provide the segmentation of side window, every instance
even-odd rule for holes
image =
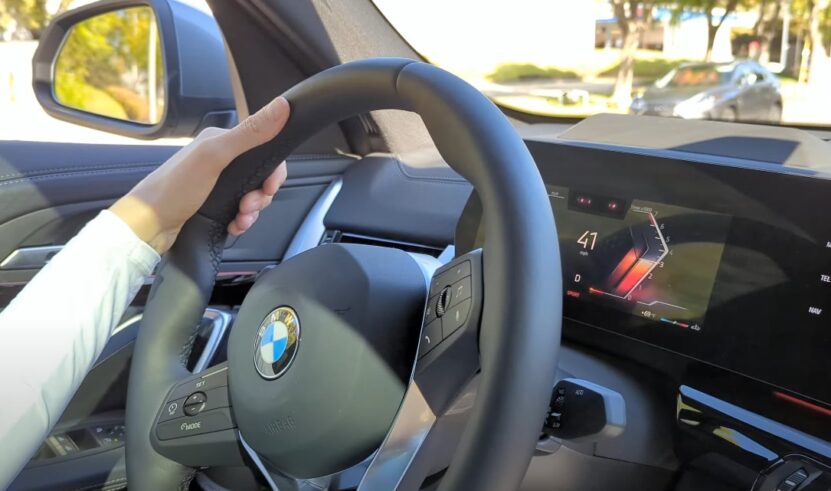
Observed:
[[[732,80],[734,84],[740,86],[745,84],[745,80],[747,73],[746,67],[739,65],[735,70],[733,74]]]
[[[756,82],[757,76],[749,67],[745,65],[740,65],[736,70],[735,74],[734,79],[739,86],[748,86],[752,85]]]
[[[753,74],[754,74],[756,78],[755,83],[758,84],[768,82],[768,77],[765,72],[757,68],[758,69],[754,69]]]
[[[0,101],[0,140],[15,140],[53,142],[127,144],[186,144],[189,138],[170,138],[148,141],[135,139],[84,127],[55,119],[46,113],[37,101],[32,86],[32,59],[37,46],[40,33],[56,15],[90,2],[84,0],[66,2],[42,1],[30,2],[43,8],[21,8],[14,11],[14,15],[0,15]],[[184,0],[190,4],[210,14],[209,9],[203,0]],[[113,84],[112,91],[119,90],[118,84]],[[134,82],[126,79],[121,84]],[[102,97],[110,99],[108,95],[102,93]]]

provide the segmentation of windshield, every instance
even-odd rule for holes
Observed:
[[[831,125],[831,98],[826,87],[831,86],[831,9],[827,2],[756,0],[670,1],[581,0],[423,0],[405,3],[398,0],[373,0],[380,11],[399,32],[425,59],[466,79],[500,105],[523,112],[554,117],[585,117],[598,112],[823,126]]]

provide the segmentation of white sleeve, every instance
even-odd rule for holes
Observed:
[[[158,254],[135,234],[120,218],[108,211],[104,211],[83,228],[32,280],[0,314],[0,445],[3,449],[0,461],[0,490],[7,487],[44,441],[109,339],[111,332],[140,288],[159,260]]]

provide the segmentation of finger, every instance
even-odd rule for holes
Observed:
[[[270,176],[263,182],[262,189],[265,194],[273,196],[277,191],[285,182],[287,178],[287,167],[285,162],[283,162],[277,166]]]
[[[267,205],[265,202],[268,197],[262,190],[255,190],[248,193],[241,199],[239,207],[239,214],[246,214],[261,210]]]
[[[254,114],[249,116],[234,128],[216,137],[221,143],[232,155],[232,160],[246,151],[263,144],[274,138],[283,128],[289,117],[290,109],[288,101],[283,97],[278,97]]]
[[[264,210],[266,208],[271,204],[274,197],[274,196],[270,195],[266,195],[260,203],[261,205],[260,210]]]
[[[236,222],[237,221],[233,221],[228,225],[227,229],[228,233],[233,236],[238,236],[245,232],[243,231],[245,230],[240,229]]]
[[[240,235],[246,232],[256,221],[259,215],[259,211],[254,211],[256,212],[245,214],[238,214],[228,227],[228,232],[234,235]]]
[[[240,202],[239,210],[237,211],[241,214],[247,214],[256,211],[261,211],[270,205],[273,199],[273,196],[267,194],[261,190],[255,190],[246,194]]]
[[[247,231],[256,221],[259,215],[259,210],[251,213],[238,215],[235,219],[235,221],[240,229]]]

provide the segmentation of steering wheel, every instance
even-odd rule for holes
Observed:
[[[477,373],[481,373],[475,403],[439,489],[492,490],[515,489],[522,480],[540,434],[553,383],[560,340],[562,285],[558,244],[552,212],[540,174],[526,146],[498,108],[466,82],[434,66],[406,59],[383,58],[347,63],[319,73],[285,92],[292,114],[277,138],[238,157],[225,171],[204,206],[187,224],[163,261],[152,287],[133,355],[127,405],[127,472],[131,490],[186,488],[197,467],[254,463],[272,486],[281,489],[325,489],[343,471],[362,463],[366,467],[359,490],[418,489],[429,472],[437,438],[436,420],[447,411]],[[429,282],[413,257],[397,249],[349,244],[327,244],[294,256],[260,277],[244,299],[229,338],[228,361],[195,374],[185,368],[201,316],[208,303],[222,254],[226,228],[243,194],[257,187],[300,143],[324,127],[354,115],[380,109],[401,109],[419,113],[445,161],[472,183],[482,202],[485,248],[463,254],[436,270]]]

